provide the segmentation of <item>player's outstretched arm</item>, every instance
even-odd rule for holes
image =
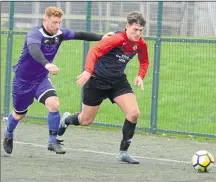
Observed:
[[[114,34],[114,32],[108,32],[107,34],[103,35],[98,34],[90,32],[75,32],[74,39],[77,40],[82,40],[93,41],[97,41],[101,40],[101,39]]]
[[[103,39],[110,36],[116,34],[113,32],[109,32],[105,34],[102,38]]]

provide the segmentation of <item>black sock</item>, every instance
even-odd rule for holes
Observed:
[[[70,116],[65,119],[65,124],[70,125],[80,125],[79,121],[78,116],[80,113],[74,113],[74,114]]]
[[[131,140],[133,137],[136,126],[136,123],[133,123],[129,121],[126,118],[122,129],[123,138],[120,145],[120,151],[127,151],[128,147],[129,148],[131,141]]]

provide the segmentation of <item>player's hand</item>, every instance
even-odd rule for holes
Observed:
[[[78,86],[80,87],[84,86],[86,82],[90,79],[91,75],[89,72],[85,71],[83,73],[82,71],[82,75],[81,73],[77,78],[77,82],[76,80]]]
[[[55,65],[51,63],[49,63],[45,65],[45,67],[51,74],[56,75],[59,73],[59,68]]]
[[[141,91],[144,91],[144,87],[142,78],[139,76],[137,76],[134,81],[134,86],[136,86],[140,87]]]
[[[109,32],[105,34],[102,38],[103,39],[110,36],[116,34],[113,32]]]

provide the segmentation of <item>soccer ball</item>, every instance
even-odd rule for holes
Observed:
[[[194,154],[192,158],[192,162],[193,168],[199,172],[208,172],[212,167],[214,162],[214,158],[212,154],[209,152],[205,150],[200,150],[198,151]]]

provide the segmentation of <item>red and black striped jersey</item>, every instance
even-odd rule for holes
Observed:
[[[137,42],[133,42],[128,39],[125,31],[124,31],[103,39],[99,42],[94,45],[89,51],[86,58],[85,71],[86,71],[96,76],[108,79],[115,79],[123,75],[127,64],[137,53],[138,55],[138,59],[140,64],[138,74],[143,80],[147,72],[149,64],[147,45],[143,38],[140,38]]]

